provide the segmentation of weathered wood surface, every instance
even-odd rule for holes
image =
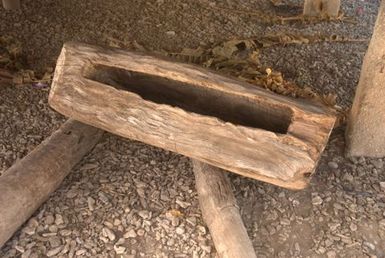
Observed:
[[[221,169],[193,159],[193,166],[196,182],[196,187],[198,194],[199,202],[204,220],[210,231],[215,247],[220,258],[254,258],[256,255],[239,212],[239,208],[231,188],[231,184],[225,172]]]
[[[58,61],[49,98],[50,105],[59,112],[67,116],[113,133],[182,154],[201,161],[242,175],[292,189],[300,189],[306,186],[333,127],[335,118],[329,109],[274,94],[249,84],[234,80],[191,65],[176,63],[140,54],[114,49],[105,49],[83,44],[69,43],[64,46]]]
[[[15,10],[20,8],[20,0],[2,0],[2,2],[4,9],[9,10]]]
[[[385,107],[384,103],[385,99],[385,11],[385,1],[383,0],[381,4],[371,40],[363,62],[360,78],[353,103],[348,123],[346,136],[347,148],[346,152],[348,156],[385,157]]]
[[[69,120],[57,131],[44,141],[30,153],[25,157],[13,165],[0,176],[0,248],[13,234],[39,207],[59,185],[75,164],[79,162],[83,156],[89,152],[98,141],[102,135],[103,131],[93,127],[73,120]]]
[[[306,16],[323,16],[336,17],[339,15],[340,5],[341,0],[306,0],[304,1],[304,5],[303,14]]]

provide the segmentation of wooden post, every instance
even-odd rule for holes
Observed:
[[[15,10],[20,8],[20,0],[2,0],[3,7],[7,10]]]
[[[311,17],[320,16],[336,17],[339,15],[340,5],[340,0],[305,0],[304,3],[304,7],[303,14],[306,16],[313,16]]]
[[[220,258],[256,258],[256,255],[239,212],[234,195],[231,188],[231,184],[225,172],[220,169],[193,159],[193,167],[200,206],[204,220],[209,229],[218,254]]]
[[[59,185],[72,168],[89,152],[102,136],[103,131],[99,129],[83,124],[74,120],[68,120],[61,128],[44,141],[30,153],[7,170],[0,177],[0,248],[13,234],[39,207]]]
[[[353,103],[348,123],[346,136],[347,148],[346,154],[350,156],[385,157],[385,64],[385,0],[383,0],[380,6],[378,15],[373,34],[363,62],[360,78]]]
[[[64,46],[57,64],[48,103],[57,111],[67,116],[121,136],[137,140],[188,156],[232,172],[292,189],[301,189],[306,186],[334,125],[335,117],[332,111],[328,108],[278,95],[252,85],[216,74],[204,68],[169,61],[146,55],[114,49],[108,49],[82,44],[71,43]]]

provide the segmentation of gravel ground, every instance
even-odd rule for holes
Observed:
[[[0,251],[1,257],[215,257],[215,249],[199,210],[191,165],[188,158],[137,142],[106,134],[93,151],[80,163],[51,197]],[[75,40],[104,45],[115,45],[125,48],[133,39],[152,50],[178,51],[184,47],[194,47],[231,38],[253,37],[270,32],[328,33],[357,38],[369,38],[380,1],[343,1],[342,11],[357,19],[358,23],[276,24],[262,24],[256,17],[217,8],[272,11],[272,7],[268,1],[247,0],[207,1],[158,0],[154,1],[92,0],[77,1],[24,0],[22,10],[15,12],[0,11],[0,34],[14,37],[22,43],[30,69],[41,71],[53,66],[64,41]],[[338,128],[333,133],[309,188],[295,192],[234,175],[231,177],[244,220],[258,257],[385,257],[385,171],[383,159],[345,159],[344,154],[344,128]],[[308,85],[320,92],[335,92],[338,96],[338,104],[347,108],[351,103],[367,43],[325,43],[309,45],[281,46],[264,49],[261,55],[262,62],[283,72],[288,78],[302,85]],[[37,145],[63,122],[64,118],[49,108],[47,102],[48,88],[37,88],[30,85],[20,86],[0,86],[0,172],[5,170]],[[291,8],[290,12],[297,12],[299,8]],[[279,12],[287,12],[286,8],[280,8]],[[300,1],[289,1],[300,5]]]

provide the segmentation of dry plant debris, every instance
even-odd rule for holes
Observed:
[[[24,54],[20,43],[14,39],[10,37],[6,37],[2,36],[0,39],[0,82],[13,83],[17,85],[22,84],[32,84],[37,87],[47,87],[50,83],[52,79],[53,69],[51,68],[47,68],[45,73],[38,77],[33,70],[26,69],[27,65],[26,59]]]
[[[239,39],[235,39],[223,42],[206,48],[200,47],[195,49],[185,48],[179,53],[167,53],[168,56],[183,62],[193,63],[198,64],[203,66],[237,78],[259,87],[262,87],[268,90],[279,94],[297,98],[309,99],[316,102],[324,104],[335,109],[338,114],[338,121],[336,126],[343,124],[346,119],[347,110],[344,110],[336,104],[337,95],[333,93],[321,94],[318,93],[308,86],[302,87],[285,79],[281,72],[275,70],[271,67],[266,67],[261,64],[259,60],[259,53],[262,48],[277,45],[302,44],[308,44],[322,42],[361,42],[367,40],[355,39],[350,39],[345,37],[334,35],[329,36],[320,34],[308,35],[282,34],[277,34],[273,35],[268,35],[259,38]]]

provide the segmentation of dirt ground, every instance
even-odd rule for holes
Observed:
[[[210,257],[216,256],[212,241],[199,210],[190,161],[185,157],[137,142],[106,134],[93,151],[80,163],[51,197],[0,251],[0,257]],[[378,0],[343,0],[342,11],[356,19],[357,23],[331,22],[275,24],[263,22],[263,17],[246,13],[259,10],[263,13],[295,14],[301,11],[301,1],[286,1],[290,6],[273,7],[270,1],[250,0],[200,1],[174,0],[86,0],[82,1],[24,0],[20,11],[12,12],[0,10],[0,36],[9,36],[21,42],[27,61],[27,67],[40,73],[53,66],[64,41],[77,41],[126,48],[135,40],[151,51],[162,50],[176,52],[186,47],[195,47],[234,38],[244,38],[279,32],[318,33],[343,36],[354,39],[369,39],[379,4]],[[258,257],[385,257],[385,175],[384,160],[364,158],[348,159],[344,157],[344,126],[333,131],[310,187],[302,191],[291,191],[235,175],[231,177],[244,221]],[[262,50],[261,59],[263,63],[280,71],[289,79],[322,93],[333,92],[338,96],[337,103],[343,107],[350,107],[358,80],[362,60],[368,42],[335,42],[271,47]],[[47,100],[49,88],[28,85],[0,86],[0,173],[24,156],[63,123],[64,118],[48,107]]]

